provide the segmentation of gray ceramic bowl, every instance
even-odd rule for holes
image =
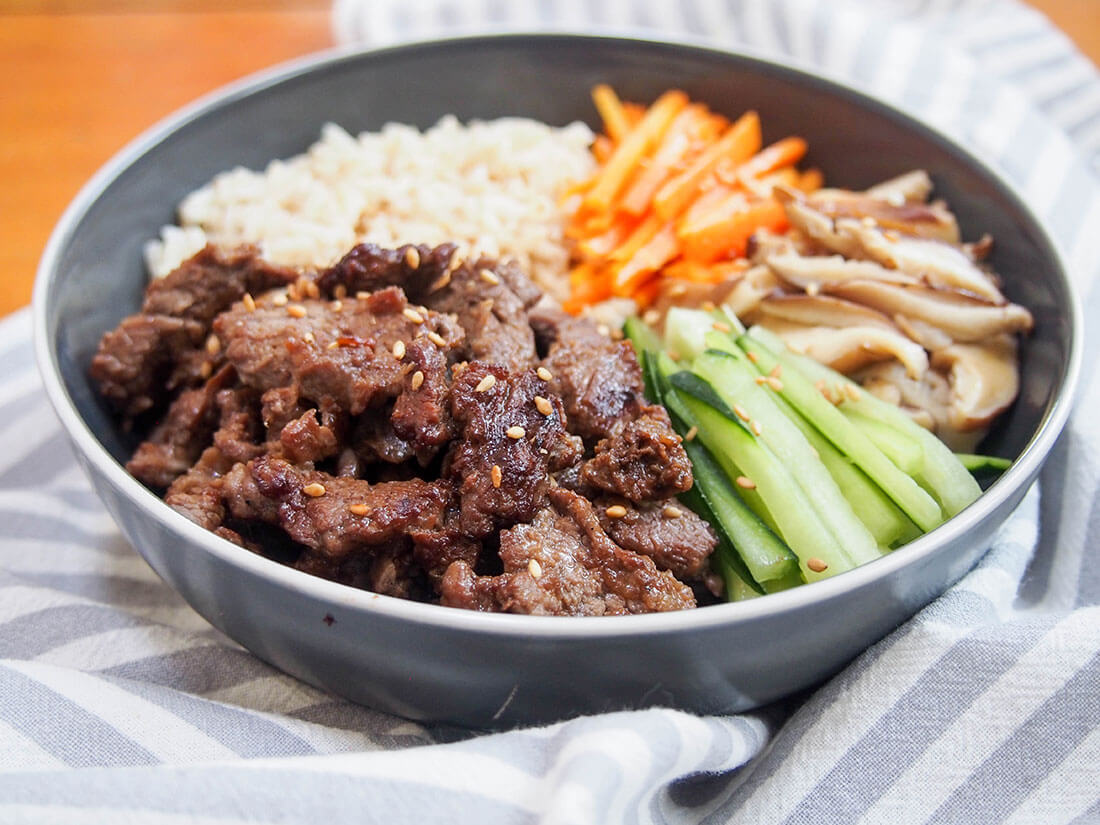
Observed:
[[[840,86],[774,63],[707,49],[626,39],[519,35],[450,40],[354,54],[328,55],[290,65],[214,95],[160,125],[128,147],[93,179],[65,214],[43,257],[34,301],[37,356],[48,393],[95,488],[135,550],[208,621],[278,668],[347,698],[407,717],[489,727],[556,719],[588,712],[666,704],[712,714],[747,709],[814,684],[828,677],[967,572],[1028,488],[1066,420],[1078,360],[1079,310],[1056,252],[1038,222],[1004,182],[967,152],[897,111]],[[523,114],[556,124],[594,118],[588,91],[598,81],[610,82],[625,99],[648,100],[674,85],[730,115],[757,108],[769,140],[794,132],[809,138],[812,163],[826,170],[830,182],[858,188],[914,167],[928,169],[970,236],[988,230],[997,240],[994,262],[1010,298],[1032,309],[1037,329],[1023,347],[1021,395],[984,447],[1016,462],[975,504],[927,536],[870,565],[817,584],[751,601],[672,614],[595,618],[546,618],[469,612],[378,596],[314,578],[242,550],[187,521],[128,475],[121,465],[132,446],[99,402],[87,377],[88,362],[101,334],[138,307],[144,285],[141,245],[171,219],[183,195],[234,164],[260,168],[270,159],[297,154],[317,138],[322,123],[334,120],[353,132],[396,120],[427,127],[449,111],[464,119]]]

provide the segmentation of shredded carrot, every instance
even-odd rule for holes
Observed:
[[[789,136],[762,148],[761,122],[756,112],[748,111],[731,121],[677,90],[668,90],[647,107],[620,99],[612,87],[602,84],[592,89],[592,99],[605,127],[591,148],[598,165],[594,175],[569,187],[561,203],[576,206],[565,227],[565,237],[572,242],[574,263],[570,275],[570,294],[563,307],[573,313],[614,296],[631,297],[639,309],[652,305],[672,281],[678,290],[703,289],[740,278],[748,266],[744,258],[750,236],[758,230],[786,231],[786,213],[775,187],[812,191],[824,184],[819,170],[800,171],[796,166],[809,149],[803,137]]]

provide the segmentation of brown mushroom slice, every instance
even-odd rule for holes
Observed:
[[[1015,400],[1019,388],[1016,338],[1002,334],[982,344],[956,344],[936,352],[933,357],[933,364],[939,369],[949,370],[949,379],[952,391],[950,426],[960,432],[969,432],[986,427]]]
[[[926,202],[930,196],[933,189],[933,183],[931,178],[925,170],[917,169],[897,176],[875,185],[867,189],[864,194],[870,197],[885,201],[894,205],[900,205],[904,203]]]
[[[894,283],[918,285],[921,281],[913,276],[895,269],[889,269],[873,261],[847,259],[840,255],[822,256],[802,256],[788,251],[767,256],[763,262],[776,272],[783,280],[812,294],[820,291],[829,284],[858,280],[878,280]]]
[[[724,297],[721,302],[725,306],[737,316],[742,317],[747,315],[757,308],[762,300],[781,286],[779,279],[769,267],[763,266],[754,266],[745,272]]]
[[[775,331],[793,351],[804,354],[843,373],[848,373],[876,362],[893,358],[898,360],[912,377],[917,378],[928,369],[929,362],[925,350],[898,332],[877,326],[852,326],[840,328],[821,326],[799,328],[792,324],[783,325],[781,321]],[[765,321],[764,326],[773,329],[773,324]]]
[[[921,202],[907,202],[895,203],[861,193],[842,190],[820,190],[807,199],[812,206],[832,219],[851,219],[914,236],[956,244],[960,239],[959,229],[954,216],[942,202],[925,203]]]
[[[908,318],[899,314],[894,316],[893,321],[906,335],[929,351],[935,351],[951,345],[953,342],[952,338],[936,326],[921,320]]]
[[[827,295],[817,295],[773,293],[759,303],[759,311],[765,317],[778,318],[809,326],[847,327],[852,326],[875,326],[890,330],[896,329],[889,318],[878,311],[857,303]]]
[[[847,233],[839,232],[833,219],[811,204],[799,193],[786,187],[777,186],[772,194],[783,204],[788,220],[793,228],[829,251],[850,258],[867,258],[858,240]]]
[[[951,400],[951,390],[947,377],[933,369],[929,369],[918,379],[913,379],[897,361],[877,363],[861,370],[854,377],[865,390],[879,398],[899,406],[919,425],[934,432],[954,449],[967,449],[975,443],[971,434],[962,439],[949,425]]]
[[[994,303],[1003,304],[1005,299],[989,275],[980,269],[956,246],[936,240],[895,235],[854,220],[838,220],[835,224],[836,233],[850,236],[859,246],[862,252],[858,257],[868,257],[888,267],[896,269],[923,280],[933,287],[953,289],[977,296]]]
[[[829,287],[829,293],[872,307],[895,319],[899,314],[907,319],[925,322],[941,330],[954,341],[966,343],[980,341],[997,334],[1029,331],[1033,325],[1032,315],[1024,308],[1015,304],[993,305],[981,300],[952,292],[921,287],[908,287],[872,281],[839,283]]]

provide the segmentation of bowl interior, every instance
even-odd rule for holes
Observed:
[[[993,175],[939,135],[891,109],[821,79],[763,61],[705,49],[623,39],[523,35],[507,37],[461,39],[330,58],[307,63],[221,95],[158,128],[129,148],[86,194],[56,241],[51,270],[42,272],[46,337],[66,392],[90,430],[117,461],[124,461],[133,447],[95,395],[86,370],[101,334],[139,306],[145,281],[141,246],[174,218],[175,207],[185,195],[221,171],[239,165],[259,170],[270,160],[298,154],[318,138],[322,124],[333,121],[353,133],[395,120],[427,128],[448,112],[464,119],[522,115],[561,125],[579,118],[597,126],[588,91],[598,82],[611,83],[625,100],[649,101],[666,88],[677,87],[730,116],[751,108],[760,111],[766,141],[797,133],[809,139],[809,164],[822,167],[830,184],[859,188],[914,168],[926,168],[957,215],[968,241],[989,232],[995,240],[992,263],[1003,278],[1006,295],[1032,310],[1037,328],[1022,348],[1022,385],[1019,400],[986,441],[984,450],[1009,457],[1018,457],[1042,426],[1066,382],[1073,346],[1073,301],[1066,278],[1043,231],[1011,191]]]

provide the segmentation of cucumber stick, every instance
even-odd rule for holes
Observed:
[[[750,479],[775,522],[780,535],[797,558],[804,580],[813,581],[851,569],[854,565],[836,539],[822,521],[792,474],[720,399],[706,382],[692,373],[680,372],[671,377],[672,388],[666,398],[686,408],[698,431],[698,437],[730,478],[742,475]]]
[[[755,382],[758,375],[748,359],[710,348],[693,362],[693,371],[708,382],[727,405],[759,424],[761,440],[786,467],[797,468],[793,476],[806,495],[811,505],[852,563],[857,565],[876,559],[881,555],[874,537],[859,519],[813,448],[771,396],[771,392]]]
[[[738,345],[749,354],[762,373],[769,373],[779,364],[782,369],[780,394],[842,452],[854,462],[893,499],[898,506],[922,531],[931,531],[945,519],[939,504],[911,477],[901,470],[875,446],[869,437],[822,395],[811,379],[801,372],[801,365],[786,348],[776,353],[751,332],[738,338]]]
[[[955,515],[981,495],[981,488],[970,473],[943,442],[932,433],[921,427],[899,408],[867,393],[843,375],[809,358],[785,349],[779,353],[780,360],[803,372],[810,382],[825,381],[827,385],[842,388],[845,396],[838,408],[845,415],[849,412],[873,419],[892,428],[920,445],[923,460],[914,478],[938,500],[947,518]],[[776,337],[766,330],[753,328],[746,337],[769,346],[768,340]],[[917,524],[926,530],[931,529],[914,518]]]

